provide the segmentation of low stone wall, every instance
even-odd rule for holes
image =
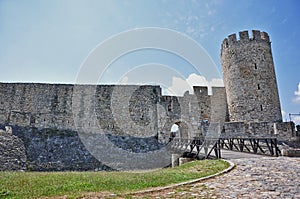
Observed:
[[[289,141],[293,140],[296,136],[294,124],[293,122],[275,122],[277,123],[269,122],[226,122],[224,125],[224,133],[231,133],[235,134],[244,133],[249,133],[249,135],[266,136],[271,136],[269,135],[276,137],[278,140],[283,141]]]
[[[183,165],[184,164],[195,160],[195,158],[190,158],[180,157],[179,160],[179,166]]]
[[[300,157],[300,149],[282,149],[282,151],[281,151],[283,156],[294,157]]]
[[[246,131],[245,123],[243,122],[226,122],[224,125],[224,132],[227,133],[245,133]]]

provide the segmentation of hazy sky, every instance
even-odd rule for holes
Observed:
[[[220,60],[220,48],[222,40],[230,34],[245,30],[250,30],[254,29],[268,32],[272,42],[272,48],[282,108],[284,112],[283,119],[288,119],[288,113],[300,113],[300,56],[299,52],[300,40],[300,11],[300,1],[296,0],[277,1],[273,0],[216,0],[198,1],[162,0],[135,0],[130,1],[112,0],[107,1],[95,0],[0,0],[0,70],[0,82],[38,82],[61,83],[75,83],[81,68],[92,51],[104,42],[125,31],[134,30],[147,27],[153,27],[173,30],[198,43],[200,48],[204,52],[201,65],[213,64],[218,74],[222,74]],[[204,68],[196,71],[192,63],[172,51],[157,48],[153,49],[138,49],[128,52],[112,62],[106,70],[101,81],[105,83],[128,82],[130,75],[137,78],[131,82],[146,81],[151,82],[153,76],[153,83],[161,84],[167,88],[181,88],[182,81],[195,82],[195,75],[205,75]],[[169,44],[172,49],[183,47],[177,41]],[[129,46],[132,42],[122,40],[118,43],[122,46]],[[189,49],[188,54],[192,55],[198,51]],[[220,82],[217,77],[215,81],[217,86]],[[107,48],[115,49],[115,45]]]

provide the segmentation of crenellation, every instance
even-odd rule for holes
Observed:
[[[261,36],[262,40],[267,41],[265,42],[270,42],[270,39],[268,33],[264,32],[261,32]]]
[[[225,38],[222,43],[222,47],[220,48],[224,49],[222,48],[227,48],[229,44],[228,40],[229,39]],[[222,53],[222,52],[221,51],[221,53]]]
[[[245,45],[242,43],[247,42],[245,43],[251,42],[251,41],[264,43],[267,42],[266,44],[269,45],[270,41],[268,33],[259,31],[260,30],[252,30],[252,37],[250,38],[248,31],[242,31],[237,34],[239,34],[239,38],[237,40],[237,37],[235,33],[228,36],[228,38],[225,38],[222,43],[221,47],[222,49],[229,48],[230,46],[234,46]],[[221,52],[222,54],[222,51]]]
[[[239,35],[240,41],[248,41],[249,40],[249,36],[248,31],[241,31],[243,32],[239,32]]]
[[[252,40],[261,40],[261,32],[258,30],[252,30]]]
[[[228,36],[228,44],[230,45],[235,43],[236,42],[237,42],[236,34],[235,33]]]
[[[212,87],[212,91],[213,97],[211,97],[211,101],[210,105],[211,109],[211,113],[210,122],[219,123],[217,122],[223,123],[227,121],[228,121],[228,113],[226,97],[226,91],[224,87]]]

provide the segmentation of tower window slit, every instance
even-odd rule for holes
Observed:
[[[260,84],[257,84],[257,87],[259,91],[260,89]]]
[[[261,111],[263,111],[263,106],[261,104],[260,107]]]
[[[168,111],[172,111],[171,105],[168,105]]]

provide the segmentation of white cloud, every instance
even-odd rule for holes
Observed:
[[[300,116],[295,116],[297,117],[293,117],[293,120],[296,125],[300,125]]]
[[[173,76],[172,81],[172,86],[171,86],[164,90],[163,94],[175,96],[183,96],[183,94],[187,91],[191,92],[191,88],[190,86],[187,82],[187,81],[179,77]]]
[[[207,86],[208,88],[208,92],[210,95],[212,94],[211,89],[211,87],[223,87],[223,80],[221,79],[212,79],[212,80],[208,82],[204,76],[198,75],[197,75],[193,73],[186,79],[181,79],[183,78],[173,76],[172,81],[172,85],[166,89],[164,94],[168,95],[183,96],[186,91],[187,91],[191,94],[193,94],[193,86]]]
[[[120,81],[119,84],[128,84],[128,80],[129,80],[128,76],[124,76]]]
[[[195,29],[190,26],[188,26],[186,30],[187,33],[192,34],[190,33],[195,33],[197,31]]]
[[[298,85],[298,90],[294,92],[295,95],[294,102],[299,103],[300,103],[300,82]]]
[[[202,76],[194,74],[193,72],[192,74],[190,74],[188,78],[186,80],[187,83],[192,86],[198,85],[199,86],[205,86],[207,83],[206,78]]]
[[[291,119],[296,125],[300,125],[300,116],[291,115],[291,118],[290,115],[288,113],[283,110],[281,111],[282,113],[282,117],[284,122],[289,122]]]
[[[283,110],[281,111],[283,120],[285,122],[289,121],[288,116],[288,114]]]

